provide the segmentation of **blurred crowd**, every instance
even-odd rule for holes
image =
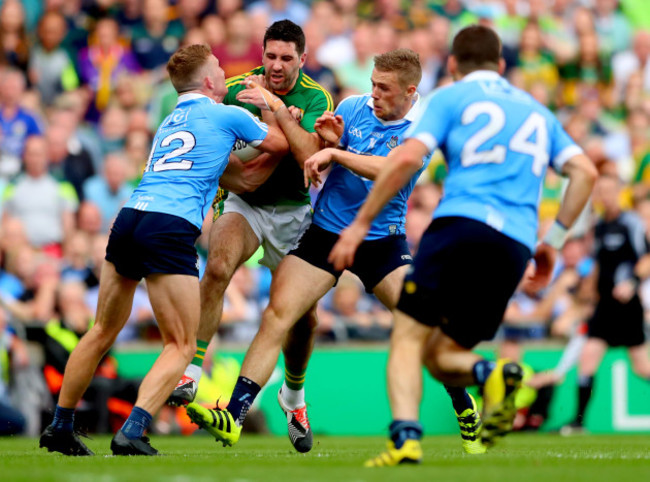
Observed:
[[[157,126],[175,106],[176,94],[164,71],[167,60],[180,45],[208,43],[229,77],[260,65],[265,27],[286,17],[303,26],[308,44],[304,71],[331,92],[336,102],[349,95],[370,92],[373,56],[403,46],[418,52],[424,70],[419,92],[423,95],[451,81],[445,69],[452,35],[467,24],[479,23],[493,27],[502,36],[507,78],[553,110],[602,172],[616,175],[623,181],[617,198],[624,210],[635,210],[650,225],[650,2],[646,0],[256,0],[1,0],[0,13],[0,404],[7,405],[6,387],[9,359],[16,368],[30,365],[25,339],[43,344],[47,390],[56,397],[58,369],[46,370],[60,354],[64,359],[93,320],[102,260],[112,220],[137,184]],[[553,285],[543,293],[517,292],[506,314],[506,327],[499,336],[508,342],[567,336],[588,316],[595,297],[589,283],[593,225],[601,206],[598,190],[564,250]],[[319,305],[320,342],[387,340],[392,317],[352,276],[345,275]],[[238,271],[226,293],[220,340],[247,343],[252,339],[268,296],[271,274],[253,259]],[[445,170],[443,159],[437,154],[414,190],[407,215],[407,236],[414,253],[442,193]],[[143,285],[136,294],[132,315],[117,344],[157,339],[156,322]],[[563,179],[549,171],[541,195],[540,230],[556,215],[564,187]],[[204,256],[206,240],[200,239],[200,249]]]

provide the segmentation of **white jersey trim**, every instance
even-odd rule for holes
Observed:
[[[178,97],[177,106],[182,103],[185,102],[198,99],[205,98],[209,100],[213,103],[217,103],[214,100],[207,96],[203,94],[197,93],[185,93],[187,94],[183,94]]]
[[[583,150],[579,146],[575,145],[570,145],[565,148],[553,159],[552,164],[556,171],[561,172],[563,165],[571,158],[577,155],[583,154]]]
[[[427,148],[429,154],[433,152],[436,148],[438,146],[438,142],[432,134],[428,132],[420,132],[414,136],[410,137],[418,140],[424,144]]]

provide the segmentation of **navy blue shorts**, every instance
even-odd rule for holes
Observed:
[[[401,266],[412,263],[412,258],[404,235],[393,235],[383,238],[362,242],[357,251],[353,265],[348,269],[361,279],[367,292],[371,293],[377,284],[383,280],[385,276]],[[338,241],[339,235],[321,228],[312,223],[300,240],[297,247],[288,254],[296,256],[313,265],[330,273],[338,280],[343,272],[335,270],[333,266],[327,259],[334,245]]]
[[[124,207],[119,213],[111,230],[106,252],[106,260],[114,264],[119,274],[130,279],[139,280],[153,273],[193,275],[198,277],[198,257],[195,245],[196,240],[200,234],[200,230],[190,222],[178,216],[161,213],[141,211]]]
[[[522,277],[531,254],[527,247],[481,222],[461,217],[442,217],[434,220],[423,236],[411,270],[406,276],[397,308],[427,326],[440,326],[443,332],[463,347],[472,348],[481,341],[493,338],[502,320],[508,302]]]

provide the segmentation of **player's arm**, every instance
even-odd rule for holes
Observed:
[[[561,173],[570,180],[555,221],[548,231],[539,245],[534,256],[536,267],[535,272],[528,280],[533,289],[540,289],[549,283],[557,252],[563,245],[569,230],[584,208],[592,192],[598,173],[592,161],[583,154],[578,154],[569,158],[561,167]]]
[[[231,153],[229,158],[229,162],[219,182],[223,188],[236,193],[249,192],[254,190],[264,183],[271,175],[281,160],[289,151],[289,145],[281,129],[276,125],[263,123],[242,108],[232,108],[231,127],[238,139],[246,141],[250,147],[257,149],[263,153],[249,160],[245,160]]]
[[[374,181],[386,161],[386,157],[382,156],[366,155],[356,154],[345,150],[334,148],[327,148],[318,152],[305,161],[304,168],[305,186],[310,181],[317,187],[321,182],[320,173],[325,170],[328,166],[335,162],[345,167],[358,175]]]
[[[429,152],[429,147],[418,139],[410,138],[391,152],[387,157],[381,170],[376,177],[374,184],[366,200],[362,206],[352,224],[342,232],[328,259],[338,271],[352,265],[357,247],[361,244],[370,228],[372,222],[385,206],[410,180],[413,176],[422,166],[422,160]]]
[[[219,185],[223,188],[234,193],[239,194],[253,191],[265,183],[274,171],[284,155],[272,155],[268,153],[262,153],[250,161],[244,162],[233,154],[230,155],[229,162],[219,181]]]
[[[248,81],[246,90],[238,93],[237,98],[240,102],[249,103],[256,106],[262,110],[269,110],[274,116],[285,135],[289,143],[291,151],[294,157],[302,168],[307,159],[321,149],[321,137],[315,132],[309,132],[304,129],[296,119],[294,115],[282,100],[254,81]]]

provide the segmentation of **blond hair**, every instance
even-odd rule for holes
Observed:
[[[401,87],[406,88],[411,85],[418,86],[422,76],[422,70],[418,54],[410,49],[400,48],[374,57],[375,68],[380,71],[385,72],[396,72]]]

